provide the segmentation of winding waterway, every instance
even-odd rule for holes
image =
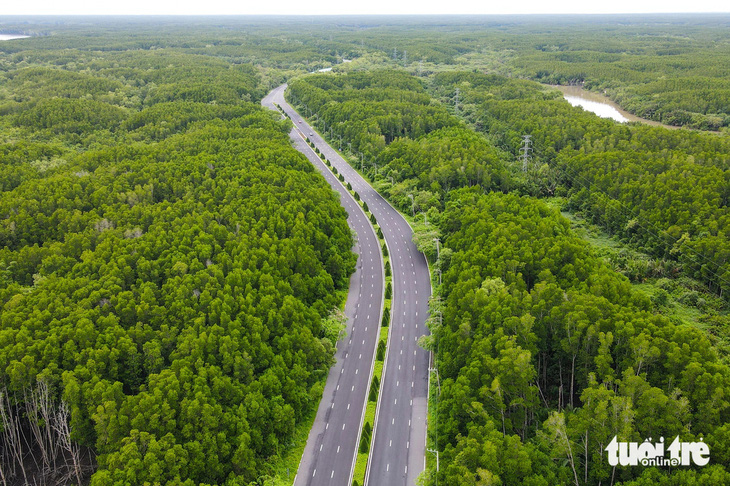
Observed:
[[[668,126],[652,120],[649,120],[638,117],[622,109],[615,103],[606,97],[597,93],[587,91],[577,86],[552,86],[562,92],[565,99],[573,106],[579,106],[586,110],[594,113],[603,118],[609,118],[622,123],[632,121],[636,121],[655,126],[663,126],[667,128],[677,128]]]

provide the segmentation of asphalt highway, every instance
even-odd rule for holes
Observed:
[[[279,104],[294,121],[293,137],[296,147],[321,168],[332,185],[343,193],[342,202],[351,217],[347,220],[357,234],[361,253],[354,283],[360,282],[358,308],[374,309],[378,304],[376,298],[382,295],[382,265],[374,254],[379,254],[377,239],[371,243],[372,229],[349,195],[315,155],[297,132],[306,135],[353,187],[367,204],[380,225],[388,247],[393,273],[393,290],[389,341],[373,434],[374,439],[366,476],[366,486],[414,485],[416,478],[424,468],[426,431],[429,353],[417,345],[418,338],[428,332],[425,325],[431,288],[427,261],[412,242],[412,230],[403,217],[378,193],[287,104],[283,96],[286,84],[271,91],[263,101],[264,105],[273,107],[273,102]],[[338,347],[338,362],[330,373],[317,420],[325,408],[334,406],[325,423],[324,433],[316,432],[319,425],[316,421],[304,453],[295,485],[328,485],[349,486],[352,480],[345,480],[346,461],[334,452],[346,443],[356,448],[357,437],[351,437],[352,429],[361,420],[363,408],[354,413],[343,412],[337,394],[330,406],[328,390],[334,375],[348,374],[344,383],[354,387],[348,403],[362,407],[365,403],[355,391],[366,394],[369,383],[362,380],[363,368],[370,369],[374,348],[370,334],[357,334],[353,342],[363,347],[362,361],[352,362],[355,352]],[[377,332],[380,320],[372,320],[374,312],[362,324],[362,310],[356,310],[353,334],[366,328]],[[345,427],[338,435],[326,433],[333,427]],[[353,368],[361,370],[354,376],[346,373]],[[373,297],[368,297],[367,286],[373,289]],[[354,290],[351,285],[348,307]]]
[[[358,443],[372,374],[372,366],[376,348],[382,313],[384,287],[383,262],[377,237],[369,220],[358,204],[306,142],[303,133],[311,129],[304,124],[297,124],[290,134],[295,147],[306,156],[323,174],[329,183],[341,196],[341,203],[348,213],[348,224],[357,236],[354,250],[358,255],[356,270],[351,279],[345,312],[348,317],[346,336],[337,344],[336,364],[330,369],[323,396],[294,481],[294,486],[343,486],[351,484]],[[276,89],[261,102],[265,106],[275,110],[274,101],[285,107],[281,90]],[[289,114],[297,116],[292,110],[288,108]]]

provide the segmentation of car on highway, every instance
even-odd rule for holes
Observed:
[[[302,124],[302,120],[299,120],[298,123],[301,124]]]

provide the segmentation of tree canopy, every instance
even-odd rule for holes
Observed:
[[[443,326],[434,325],[442,393],[438,401],[437,441],[442,453],[439,483],[454,485],[499,484],[605,484],[612,480],[629,484],[669,483],[666,470],[653,467],[610,468],[603,451],[614,435],[625,441],[642,442],[646,437],[680,437],[688,441],[703,437],[713,451],[713,467],[671,474],[675,481],[691,475],[699,482],[728,481],[730,475],[724,468],[724,432],[730,415],[730,403],[723,396],[730,374],[702,332],[653,313],[646,298],[632,291],[629,281],[606,266],[581,239],[572,234],[567,221],[543,203],[523,196],[496,194],[480,195],[463,190],[451,195],[443,221],[444,247],[453,250],[443,283]]]
[[[287,135],[292,125],[251,102],[262,93],[251,68],[186,55],[129,52],[89,61],[86,74],[38,66],[10,71],[3,123],[16,137],[2,142],[0,210],[0,381],[9,405],[22,415],[33,406],[28,392],[42,382],[55,401],[68,405],[71,440],[88,450],[97,469],[89,481],[95,486],[118,484],[249,484],[269,474],[269,463],[288,449],[295,428],[318,404],[337,338],[327,324],[332,309],[340,305],[354,267],[353,240],[337,196],[305,157],[292,148]],[[21,475],[17,460],[12,470]]]

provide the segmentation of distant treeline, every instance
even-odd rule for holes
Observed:
[[[332,66],[348,69],[343,60],[357,60],[353,68],[398,67],[419,74],[456,70],[472,70],[527,78],[550,84],[576,84],[606,94],[634,114],[664,123],[714,131],[730,126],[730,14],[654,15],[552,16],[529,15],[521,16],[379,17],[329,17],[300,19],[295,17],[161,18],[44,18],[5,20],[5,29],[37,32],[46,36],[0,44],[0,51],[9,56],[22,56],[34,65],[47,61],[59,67],[77,58],[91,60],[95,52],[160,51],[184,52],[224,60],[232,64],[246,63],[259,67],[266,87],[273,87],[290,76]],[[58,46],[72,45],[75,50],[58,51]]]

